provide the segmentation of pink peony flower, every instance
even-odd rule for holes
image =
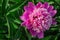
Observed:
[[[22,26],[25,26],[29,31],[33,37],[37,36],[39,38],[43,38],[44,36],[44,31],[49,30],[49,29],[51,26],[51,24],[56,24],[56,22],[54,18],[53,18],[55,15],[57,11],[55,10],[54,10],[53,6],[49,5],[46,1],[43,5],[41,2],[38,2],[35,6],[32,2],[28,2],[28,6],[24,6],[24,10],[25,10],[22,16],[20,16],[20,17],[23,22],[22,21]]]

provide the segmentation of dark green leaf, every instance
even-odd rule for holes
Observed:
[[[13,12],[17,10],[23,5],[27,2],[27,0],[22,3],[23,4],[18,3],[12,7],[8,9],[7,14],[5,15],[9,15],[11,11],[12,12]]]
[[[14,23],[12,23],[13,27],[16,29],[19,27]]]

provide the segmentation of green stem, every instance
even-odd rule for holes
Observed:
[[[31,40],[31,37],[27,31],[26,27],[25,30],[27,36],[29,40]]]
[[[10,27],[7,16],[6,15],[6,19],[8,28],[8,38],[10,38]]]

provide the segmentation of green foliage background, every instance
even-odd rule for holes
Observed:
[[[0,0],[0,40],[60,40],[60,0]],[[19,16],[21,16],[24,10],[23,8],[25,4],[26,6],[28,3],[29,2],[34,2],[35,4],[39,2],[43,2],[41,3],[48,2],[51,6],[52,4],[57,11],[57,13],[55,17],[57,22],[57,25],[51,25],[53,26],[49,29],[51,30],[49,30],[44,33],[45,35],[46,36],[42,39],[39,39],[35,37],[31,37],[30,33],[23,27],[20,25],[22,21],[20,20]]]

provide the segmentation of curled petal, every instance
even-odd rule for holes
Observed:
[[[35,6],[32,2],[28,2],[28,6],[33,7]]]
[[[49,28],[46,23],[43,27],[45,30],[49,30]]]
[[[37,33],[35,31],[31,30],[29,30],[32,36],[32,37],[36,37]]]
[[[25,12],[24,11],[23,16],[20,16],[21,20],[26,21],[29,17],[30,12],[29,14],[29,12]]]
[[[27,11],[33,12],[31,11],[33,11],[35,6],[32,2],[28,2],[28,6],[24,6],[24,10]]]
[[[38,38],[44,38],[44,34],[41,30],[40,34],[39,32],[38,35],[37,34]]]
[[[24,6],[24,10],[28,10],[28,6]]]
[[[42,7],[42,3],[40,2],[38,2],[36,6],[37,8]]]
[[[52,19],[52,24],[54,25],[58,24],[57,23],[55,18]]]
[[[57,11],[55,10],[53,10],[50,12],[52,17],[56,15]]]
[[[25,20],[24,16],[20,16],[20,18],[22,21],[26,21]]]
[[[48,8],[49,6],[49,5],[46,1],[43,6],[45,7],[43,8]]]
[[[24,6],[24,10],[27,11],[32,12],[34,8],[26,6]]]
[[[26,21],[25,25],[26,23],[26,28],[29,29],[33,28],[32,27],[32,26],[29,20],[27,21]]]
[[[47,9],[49,13],[52,9],[53,10],[54,7],[53,6],[48,6],[50,7]]]

